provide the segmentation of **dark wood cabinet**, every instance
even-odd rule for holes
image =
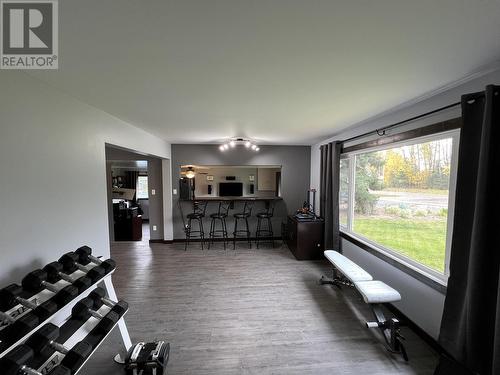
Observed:
[[[321,259],[324,249],[323,239],[324,227],[324,221],[320,219],[316,220],[302,221],[298,220],[293,216],[288,216],[287,227],[288,231],[287,236],[287,245],[297,260],[306,260]]]

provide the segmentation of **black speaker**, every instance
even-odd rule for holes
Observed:
[[[212,185],[208,184],[210,185],[207,185],[208,190],[207,192],[210,196],[212,193]]]
[[[255,190],[254,188],[254,184],[250,184],[249,187],[249,192],[250,194],[254,194]]]
[[[224,178],[228,181],[232,181],[236,180],[236,177],[234,176],[227,176]]]

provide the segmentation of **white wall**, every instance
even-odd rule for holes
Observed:
[[[84,244],[91,246],[97,255],[109,256],[109,247],[106,190],[105,142],[164,158],[170,158],[170,144],[148,133],[95,108],[85,104],[23,73],[11,71],[1,71],[0,76],[0,203],[2,215],[0,222],[0,284],[20,281],[20,277],[32,269],[56,259],[64,252],[71,251]]]
[[[343,239],[342,245],[346,255],[364,268],[376,278],[385,282],[397,289],[401,292],[403,300],[394,305],[424,330],[434,338],[438,337],[445,296],[428,286]],[[358,124],[353,124],[349,129],[319,143],[311,147],[311,187],[319,189],[320,181],[320,145],[335,140],[341,140],[398,122],[452,103],[460,101],[461,95],[472,92],[484,90],[485,86],[489,84],[500,84],[500,65],[497,69],[471,78],[453,87],[445,88],[433,94],[394,109],[385,114]],[[398,132],[407,129],[419,127],[460,116],[460,108],[457,107],[414,122],[396,130]],[[317,206],[319,211],[319,193]],[[360,141],[365,141],[371,138],[365,138]]]

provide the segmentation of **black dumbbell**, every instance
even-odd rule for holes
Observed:
[[[99,265],[102,263],[102,260],[92,255],[92,249],[88,246],[82,246],[75,251],[75,254],[77,254],[79,263],[85,265],[92,263]]]
[[[94,309],[99,309],[103,305],[110,307],[114,312],[121,316],[127,311],[128,307],[128,303],[124,301],[120,301],[116,302],[106,298],[106,293],[104,289],[100,287],[98,287],[91,292],[88,297],[93,301],[93,305]]]
[[[70,275],[64,272],[64,268],[62,264],[58,262],[52,262],[48,264],[42,269],[47,273],[47,282],[51,283],[55,283],[62,279],[63,280],[73,284],[72,285],[78,288],[79,293],[81,293],[85,290],[89,288],[95,280],[91,279],[93,277],[83,276],[77,279],[72,278]],[[92,276],[98,272],[94,272],[90,274]]]
[[[101,319],[95,328],[91,331],[94,333],[101,334],[105,334],[109,333],[118,321],[119,321],[120,317],[116,312],[112,311],[109,311],[102,320]]]
[[[37,293],[42,291],[42,290],[46,289],[56,294],[60,289],[60,288],[46,281],[47,279],[47,273],[40,269],[38,269],[31,272],[25,276],[22,280],[21,284],[24,289],[33,293]]]
[[[83,246],[79,248],[74,252],[78,258],[78,263],[84,265],[88,265],[89,263],[93,263],[101,266],[105,268],[106,274],[116,267],[116,263],[113,259],[108,259],[104,261],[92,255],[92,249],[88,246]]]
[[[94,267],[89,270],[82,264],[79,261],[79,257],[75,252],[70,252],[63,255],[58,261],[63,265],[65,273],[74,273],[77,269],[83,272],[86,272],[88,277],[90,277],[96,280],[102,277],[110,272],[116,267],[116,263],[111,259],[102,262],[97,266]]]
[[[96,291],[93,291],[89,296],[79,301],[73,308],[72,313],[72,317],[77,317],[77,318],[85,320],[92,316],[98,319],[102,319],[104,317],[95,310],[99,309],[104,303],[101,296],[100,298],[100,293],[92,294]],[[106,300],[112,302],[107,306],[111,307],[111,311],[121,316],[128,310],[128,303],[124,301],[114,302],[106,299]]]
[[[29,309],[34,309],[38,306],[36,304],[30,301],[25,299],[20,296],[22,292],[22,287],[16,284],[11,284],[6,287],[0,290],[0,311],[6,311],[19,304]]]
[[[10,345],[17,341],[37,327],[40,323],[40,318],[33,313],[29,313],[24,315],[2,330],[0,332],[0,347],[4,348],[4,345]]]
[[[59,327],[51,323],[48,323],[34,333],[26,340],[25,344],[33,350],[35,354],[41,353],[43,351],[48,348],[60,353],[68,357],[68,360],[62,363],[66,368],[71,363],[71,368],[76,369],[82,365],[92,350],[92,346],[84,341],[77,343],[74,347],[70,349],[55,341],[59,336]]]
[[[96,311],[93,306],[94,306],[94,300],[88,297],[81,300],[73,307],[72,312],[72,317],[77,319],[86,320],[92,317],[100,320],[98,326],[102,331],[107,332],[111,330],[121,317],[117,312],[112,310],[104,316]],[[121,305],[119,308],[122,309]]]
[[[74,298],[79,294],[79,288],[75,286],[71,285],[66,286],[61,289],[56,286],[52,284],[47,282],[47,273],[44,271],[39,269],[31,272],[23,278],[22,283],[23,288],[28,291],[33,293],[37,293],[45,289],[46,289],[57,294],[51,298],[59,307],[61,307],[66,304]],[[83,289],[87,289],[90,285],[90,280],[86,280],[85,285],[87,286]]]
[[[3,371],[2,374],[7,375],[42,375],[40,372],[26,365],[30,361],[34,358],[34,352],[28,345],[20,345],[15,348],[4,357],[0,359],[0,367]],[[59,365],[50,370],[46,375],[71,375],[71,370],[61,365]]]
[[[0,310],[6,311],[19,304],[28,309],[31,309],[40,320],[44,320],[56,313],[58,309],[57,305],[54,301],[50,300],[46,301],[39,305],[20,297],[22,291],[22,287],[16,284],[12,284],[0,290]]]

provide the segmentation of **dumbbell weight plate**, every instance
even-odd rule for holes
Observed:
[[[76,344],[66,355],[62,360],[61,365],[69,369],[73,373],[77,371],[84,363],[92,351],[92,347],[88,342],[82,341]]]
[[[120,316],[116,313],[112,311],[110,311],[104,318],[100,320],[96,327],[93,330],[94,332],[104,334],[108,333],[120,319]]]
[[[25,344],[31,348],[35,354],[39,353],[47,347],[51,341],[56,340],[59,336],[59,327],[51,323],[47,323],[30,336],[26,341]]]
[[[18,375],[20,369],[24,365],[34,357],[34,353],[32,349],[25,345],[19,345],[9,352],[7,355],[0,359],[0,367],[3,375]]]
[[[0,332],[0,347],[2,349],[11,345],[15,342],[34,329],[39,325],[40,321],[38,317],[33,313],[31,312],[18,319],[13,323],[1,331]]]
[[[72,371],[66,367],[61,365],[54,367],[53,369],[49,371],[47,375],[71,375],[72,373]]]
[[[68,285],[55,294],[51,299],[53,301],[57,304],[59,308],[61,308],[77,297],[79,293],[77,288],[72,285]]]

